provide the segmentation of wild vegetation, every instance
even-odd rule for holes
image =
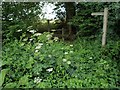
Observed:
[[[42,13],[41,9],[43,4],[37,3],[12,3],[2,3],[3,14],[2,21],[2,30],[3,34],[2,47],[2,56],[1,54],[2,61],[0,61],[0,66],[2,69],[0,75],[0,86],[3,88],[120,88],[120,37],[119,24],[120,16],[119,18],[120,6],[119,8],[120,3],[80,3],[82,2],[76,3],[72,2],[66,3],[57,3],[55,9],[58,14],[57,14],[61,21],[61,24],[52,23],[51,29],[57,29],[60,25],[67,29],[68,29],[68,37],[76,36],[73,41],[64,41],[58,37],[54,37],[55,33],[47,32],[48,27],[47,26],[47,22],[43,23],[43,21],[39,19],[39,14]],[[102,29],[102,16],[95,17],[91,16],[91,12],[102,11],[105,7],[109,7],[109,14],[107,38],[107,43],[105,47],[101,47]],[[70,10],[66,10],[65,12],[60,11],[60,6],[68,9],[69,5],[73,5],[70,7],[76,9],[75,13],[77,14],[69,16],[70,15],[71,12],[66,12]],[[68,21],[64,22],[64,15],[70,17],[67,17]],[[60,17],[62,13],[63,17]],[[71,29],[69,30],[70,25]]]

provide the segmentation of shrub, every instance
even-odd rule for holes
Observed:
[[[73,44],[67,43],[62,42],[61,40],[57,41],[57,39],[53,38],[52,40],[52,34],[48,32],[44,32],[43,34],[39,33],[36,33],[32,36],[31,37],[29,41],[26,40],[29,38],[25,38],[25,37],[24,33],[23,35],[20,39],[20,40],[15,39],[15,40],[5,44],[3,47],[2,54],[3,54],[2,61],[3,61],[2,66],[1,64],[3,70],[6,69],[7,71],[2,80],[3,80],[2,87],[5,88],[34,88],[32,87],[41,88],[73,88],[92,87],[94,88],[99,87],[103,88],[114,87],[119,87],[119,83],[120,77],[119,70],[117,64],[110,56],[110,55],[114,55],[114,53],[109,54],[105,54],[111,49],[101,49],[100,45],[98,40],[94,41],[84,40],[86,39],[80,39],[76,40]],[[115,49],[112,45],[113,50],[115,50],[117,56],[117,52],[119,45],[119,43],[115,43],[118,45]]]

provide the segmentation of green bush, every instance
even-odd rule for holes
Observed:
[[[1,64],[3,70],[7,68],[7,71],[2,80],[2,87],[5,88],[58,88],[77,88],[90,87],[94,88],[98,87],[103,88],[116,87],[120,87],[119,83],[120,77],[120,69],[119,71],[117,62],[112,59],[112,55],[116,54],[118,56],[119,42],[108,44],[113,46],[109,46],[107,47],[109,48],[102,49],[99,40],[90,40],[90,41],[86,39],[78,39],[72,44],[63,42],[56,37],[53,38],[51,33],[47,32],[42,33],[44,34],[39,33],[35,33],[30,39],[26,38],[24,33],[21,37],[20,40],[15,39],[15,40],[10,42],[3,45],[2,56],[2,62],[3,60],[2,66]],[[112,47],[114,49],[111,49],[108,47]],[[106,53],[110,51],[112,53]],[[118,45],[114,47],[113,47],[114,45]]]

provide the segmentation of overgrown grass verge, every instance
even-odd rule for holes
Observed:
[[[120,66],[119,68],[120,60],[119,54],[120,50],[120,41],[111,41],[111,42],[107,44],[106,48],[101,48],[101,42],[98,40],[87,40],[83,38],[81,39],[77,39],[73,44],[69,44],[61,41],[56,37],[52,38],[52,34],[46,32],[42,34],[37,34],[32,36],[31,39],[25,38],[25,35],[22,36],[20,40],[15,40],[10,42],[3,45],[2,52],[2,62],[1,66],[2,68],[2,72],[5,76],[1,78],[2,81],[0,85],[4,88],[57,88],[81,88],[85,87],[90,88],[111,88],[120,87]]]

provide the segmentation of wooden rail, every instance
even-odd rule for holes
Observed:
[[[63,29],[57,29],[49,30],[55,33],[56,32],[60,32],[62,33],[58,35],[61,35],[63,42],[64,40],[65,35],[66,37],[65,33],[66,29],[62,28]]]

